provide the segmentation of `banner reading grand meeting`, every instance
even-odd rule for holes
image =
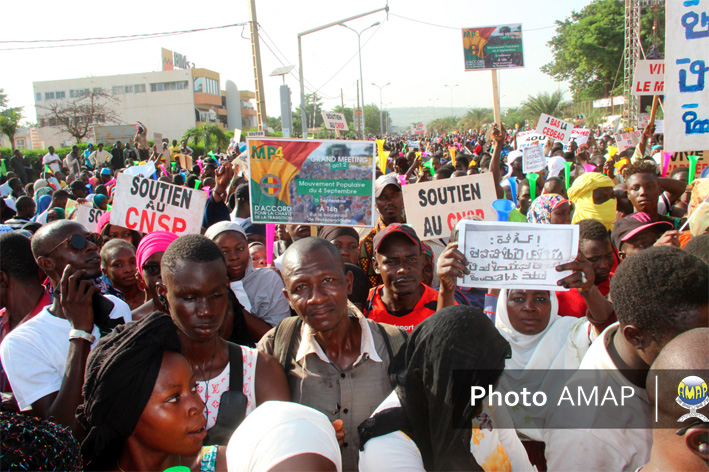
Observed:
[[[373,204],[374,158],[377,145],[373,142],[322,140],[247,138],[250,167],[250,192],[252,221],[259,223],[277,223],[325,225],[373,226]]]

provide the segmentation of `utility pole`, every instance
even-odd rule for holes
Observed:
[[[382,89],[387,86],[391,84],[389,83],[388,83],[382,86],[380,86],[374,83],[371,84],[379,88],[380,92],[380,135],[383,135],[383,108],[382,93]]]
[[[256,88],[257,112],[258,130],[266,132],[268,127],[267,117],[265,103],[265,97],[263,87],[263,78],[261,64],[257,17],[255,4],[255,0],[249,0],[250,26],[254,69]]]
[[[360,108],[360,96],[359,81],[357,81],[357,107],[355,111],[355,115],[356,127],[361,138],[363,137],[362,128],[362,124],[363,120],[359,119],[357,119],[357,114],[358,110],[361,114],[363,112]]]

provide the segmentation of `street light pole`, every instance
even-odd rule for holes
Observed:
[[[444,86],[449,88],[450,89],[451,97],[450,105],[451,111],[451,116],[453,116],[453,89],[459,85],[457,84],[453,85],[444,85]]]
[[[387,86],[391,84],[389,83],[388,83],[382,86],[380,86],[374,83],[371,84],[379,88],[380,92],[380,135],[384,136],[383,135],[383,114],[382,95],[382,89]]]
[[[349,21],[382,11],[386,11],[388,13],[389,9],[388,5],[383,8],[356,15],[307,30],[298,34],[299,77],[300,84],[301,106],[302,136],[303,138],[307,138],[307,117],[305,109],[305,94],[302,50],[301,37],[342,23]]]
[[[340,22],[339,25],[352,31],[356,33],[358,38],[358,50],[359,60],[360,76],[360,80],[362,103],[362,122],[362,139],[364,139],[366,134],[366,130],[365,109],[366,107],[364,99],[363,75],[362,70],[361,47],[361,35],[364,31],[380,24],[380,22],[377,22],[358,32],[352,28]]]

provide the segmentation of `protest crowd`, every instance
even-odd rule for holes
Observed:
[[[371,137],[379,140],[373,186],[374,227],[357,224],[371,207],[358,203],[339,206],[350,225],[277,224],[273,230],[251,219],[253,191],[243,137],[235,136],[228,149],[197,156],[185,143],[148,146],[140,123],[134,144],[100,144],[59,157],[50,146],[38,176],[18,152],[2,161],[0,212],[0,386],[2,390],[1,470],[107,470],[280,471],[550,470],[555,471],[708,470],[709,423],[692,418],[678,425],[676,418],[687,412],[675,400],[682,371],[706,372],[709,355],[709,183],[706,170],[677,167],[663,175],[663,138],[650,123],[638,143],[619,152],[611,130],[594,127],[583,142],[543,139],[543,169],[525,173],[524,131],[490,127],[453,133]],[[406,222],[405,187],[477,178],[491,180],[489,200],[506,200],[501,217],[519,231],[544,225],[577,226],[578,252],[551,269],[565,273],[553,283],[561,290],[524,289],[513,282],[494,289],[462,283],[478,263],[464,245],[465,225],[483,218],[474,214],[459,218],[437,238],[424,235]],[[546,390],[553,371],[588,372],[599,386],[634,391],[635,401],[623,408],[588,405],[579,424],[555,427],[572,414],[554,405],[531,414],[493,402],[493,390]],[[117,224],[117,213],[128,177],[165,213],[146,231]],[[187,207],[198,223],[195,231],[170,208]],[[338,172],[306,167],[310,178],[337,178]],[[313,203],[293,202],[299,215],[313,211]],[[366,169],[346,171],[366,178]]]

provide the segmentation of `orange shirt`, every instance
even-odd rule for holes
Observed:
[[[422,283],[424,290],[423,294],[412,310],[393,312],[388,310],[381,299],[380,293],[381,285],[371,289],[365,311],[365,316],[375,321],[390,324],[405,329],[408,333],[412,332],[415,327],[431,315],[437,311],[437,306],[438,292],[434,289]]]

